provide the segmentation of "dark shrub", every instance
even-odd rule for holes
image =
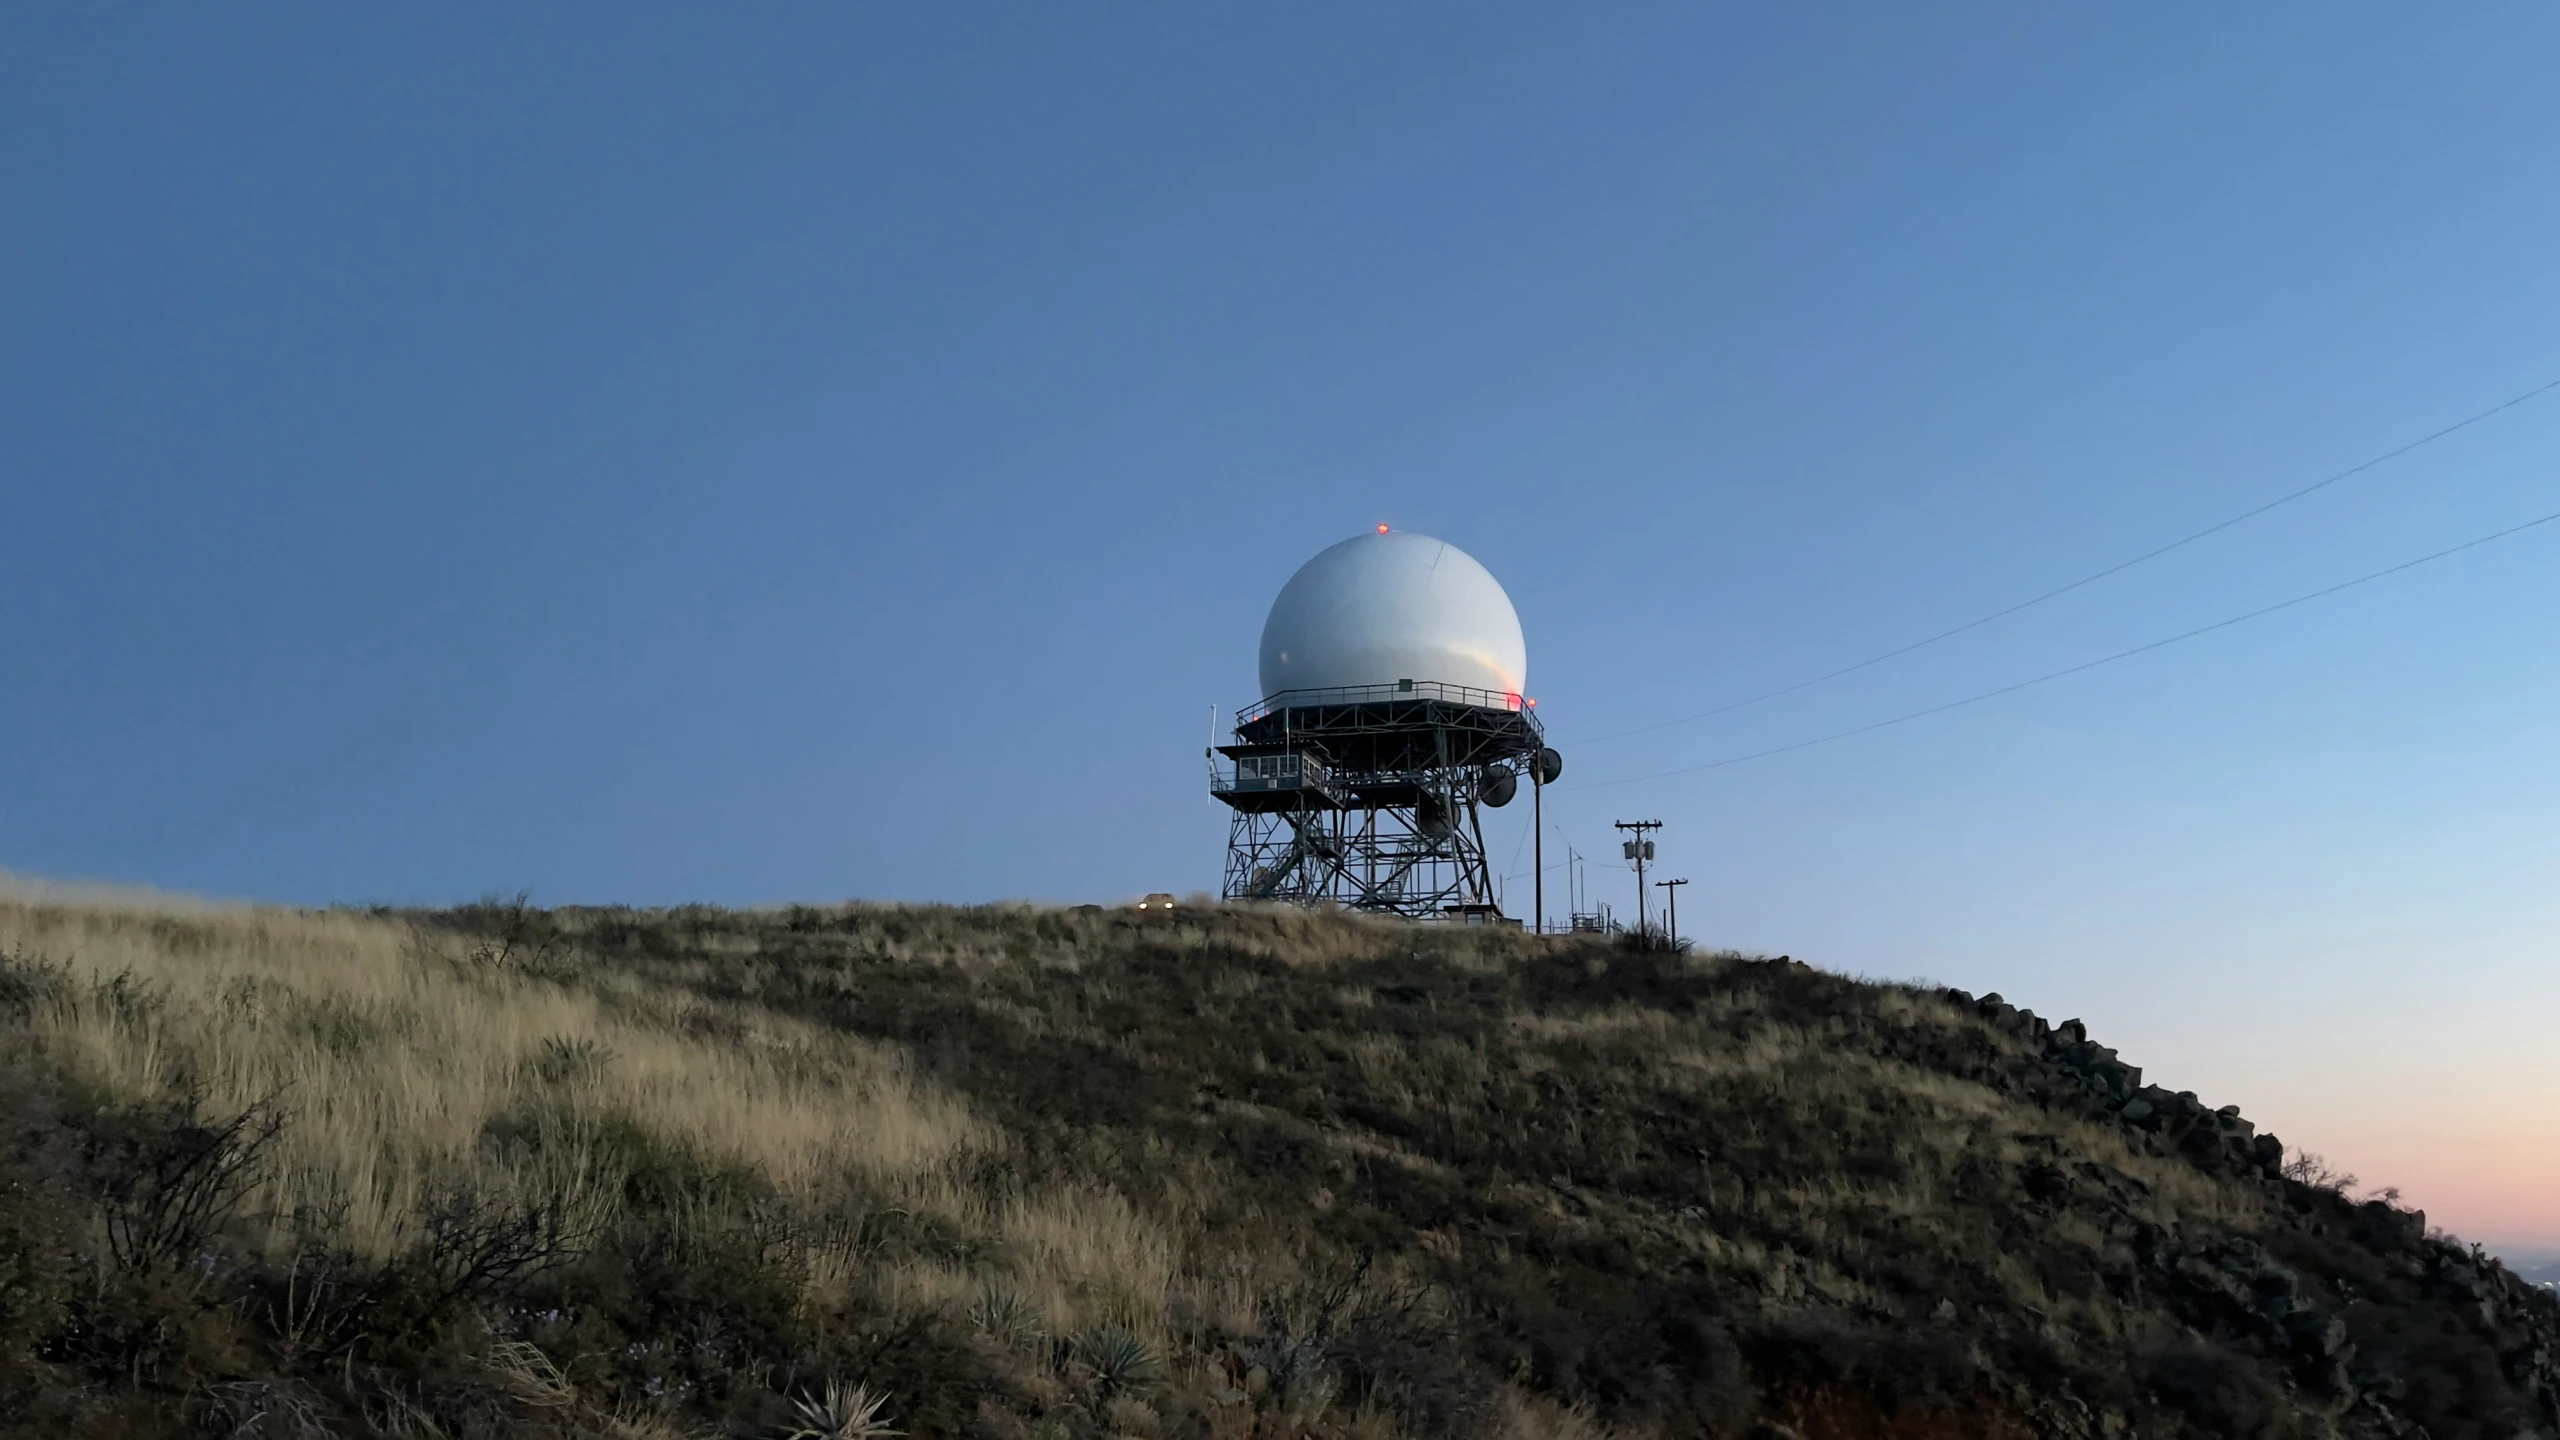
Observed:
[[[2194,1434],[2238,1440],[2255,1440],[2272,1432],[2277,1404],[2276,1390],[2255,1366],[2232,1354],[2205,1345],[2185,1344],[2154,1349],[2135,1357],[2135,1381],[2147,1400],[2183,1420]]]
[[[1808,1391],[1851,1390],[1872,1396],[1888,1413],[1907,1406],[1942,1404],[1971,1394],[1984,1380],[1959,1336],[1940,1329],[1874,1324],[1832,1311],[1809,1311],[1788,1315],[1748,1336],[1742,1349],[1756,1377],[1765,1384]]]
[[[36,1349],[66,1321],[76,1275],[77,1220],[85,1207],[77,1182],[77,1156],[61,1128],[53,1100],[24,1066],[0,1066],[0,1414],[12,1409],[11,1394],[33,1382]],[[0,1025],[0,1047],[17,1039]]]

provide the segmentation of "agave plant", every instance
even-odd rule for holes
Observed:
[[[1105,1399],[1125,1393],[1154,1380],[1162,1369],[1158,1356],[1144,1341],[1130,1332],[1114,1327],[1098,1327],[1079,1336],[1075,1347],[1078,1357],[1094,1373],[1099,1391]]]
[[[889,1397],[870,1393],[866,1386],[829,1381],[822,1397],[793,1401],[803,1424],[786,1433],[785,1440],[883,1440],[905,1433],[890,1427],[882,1413]]]

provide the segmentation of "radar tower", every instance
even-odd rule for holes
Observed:
[[[1262,639],[1265,698],[1238,713],[1229,742],[1214,746],[1211,793],[1233,810],[1221,896],[1229,900],[1284,901],[1472,923],[1507,922],[1486,856],[1481,811],[1510,804],[1525,780],[1540,790],[1561,772],[1561,758],[1545,744],[1534,702],[1520,693],[1526,662],[1516,615],[1498,584],[1470,556],[1430,537],[1392,533],[1383,528],[1320,553],[1294,576],[1276,601]]]

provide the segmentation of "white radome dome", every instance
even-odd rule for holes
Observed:
[[[1280,590],[1262,632],[1258,664],[1265,698],[1284,691],[1394,684],[1403,680],[1469,687],[1517,698],[1526,683],[1525,643],[1518,616],[1502,587],[1480,563],[1456,547],[1427,536],[1381,529],[1334,545],[1308,561]]]

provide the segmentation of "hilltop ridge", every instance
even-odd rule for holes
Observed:
[[[1794,962],[1240,907],[1171,913],[880,906],[196,914],[0,901],[0,1052],[24,1057],[0,1089],[16,1135],[0,1215],[0,1408],[25,1434],[770,1435],[887,1424],[916,1436],[1105,1437],[2560,1436],[2560,1303],[2412,1211],[2339,1193],[2238,1112],[2151,1082],[2089,1034],[1987,995],[1843,979]]]

